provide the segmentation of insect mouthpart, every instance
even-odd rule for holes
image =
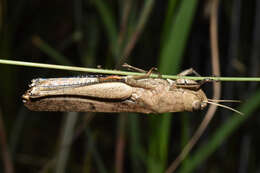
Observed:
[[[207,102],[204,102],[202,101],[197,100],[193,102],[192,105],[193,111],[203,110],[207,105]]]

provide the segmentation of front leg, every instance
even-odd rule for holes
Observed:
[[[177,79],[176,82],[176,87],[182,88],[189,89],[197,91],[197,90],[201,89],[202,85],[210,81],[213,81],[209,79],[204,79],[197,82],[197,81],[189,79]],[[202,76],[193,69],[194,68],[190,68],[186,70],[185,70],[178,74],[178,76],[186,76],[191,74],[195,74],[194,75],[199,77]]]

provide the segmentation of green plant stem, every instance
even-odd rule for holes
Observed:
[[[0,59],[0,64],[6,64],[10,65],[23,66],[39,68],[43,68],[54,69],[63,70],[74,71],[92,73],[108,74],[119,75],[134,75],[139,76],[144,75],[144,73],[130,72],[124,71],[112,70],[93,68],[88,68],[71,66],[57,65],[56,65],[41,63],[26,62],[20,61],[8,60]],[[210,76],[202,77],[186,76],[170,75],[161,75],[162,78],[173,79],[178,79],[180,78],[185,79],[200,80],[204,80],[223,81],[244,82],[260,82],[260,77],[212,77]],[[155,78],[160,77],[156,74],[151,74],[150,78],[151,77]]]

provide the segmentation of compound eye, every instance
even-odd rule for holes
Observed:
[[[193,111],[194,110],[200,110],[201,108],[201,102],[199,101],[194,101],[192,104]]]

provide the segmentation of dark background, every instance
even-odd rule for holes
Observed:
[[[156,66],[162,74],[175,74],[187,68],[192,67],[203,76],[208,76],[212,75],[211,58],[211,49],[209,32],[211,5],[211,1],[183,0],[158,1],[150,0],[141,1],[133,0],[116,1],[108,0],[44,0],[0,0],[0,58],[4,59],[86,67],[96,67],[100,64],[103,68],[114,69],[121,69],[120,65],[124,62],[146,70]],[[20,96],[27,90],[31,79],[41,77],[45,78],[84,75],[80,73],[28,67],[11,66],[0,64],[0,115],[2,123],[0,131],[1,137],[0,150],[1,155],[0,172],[4,172],[13,168],[15,172],[164,172],[173,160],[177,157],[184,145],[194,132],[205,115],[206,111],[191,113],[179,113],[160,115],[114,114],[65,113],[31,112],[24,107]],[[258,172],[260,168],[259,163],[259,112],[260,96],[259,83],[253,82],[222,82],[222,99],[233,99],[242,100],[242,104],[227,104],[245,113],[243,117],[221,108],[218,109],[213,120],[202,138],[192,151],[190,156],[178,171],[183,172]],[[219,5],[218,12],[218,33],[221,76],[246,77],[254,77],[259,76],[260,58],[260,1],[233,0],[229,1],[222,0]],[[210,99],[212,95],[212,84],[207,84],[203,87]]]

